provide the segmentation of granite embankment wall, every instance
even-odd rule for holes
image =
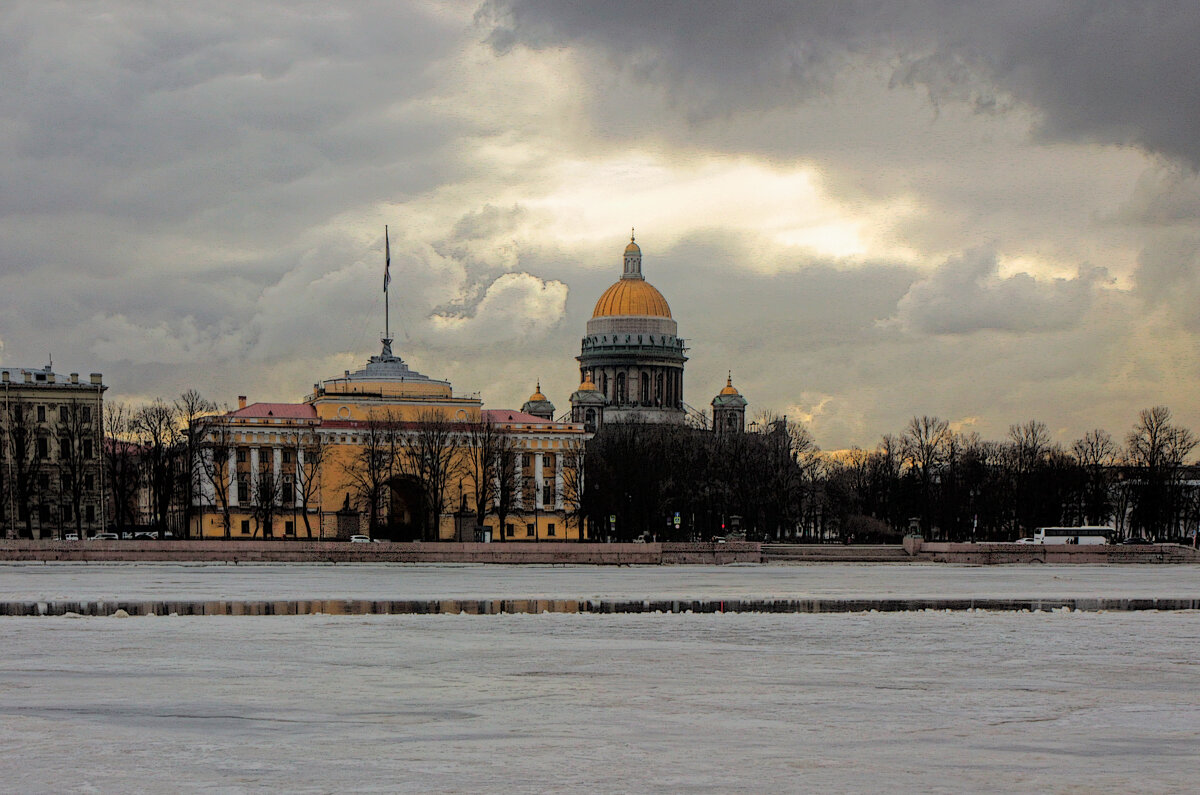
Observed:
[[[986,565],[991,564],[1021,564],[1038,563],[1061,564],[1170,563],[1200,563],[1200,551],[1176,544],[1124,545],[1093,545],[929,542],[917,537],[909,537],[904,539],[904,549],[916,560],[936,562]]]
[[[750,542],[708,543],[396,543],[354,543],[329,541],[255,540],[158,541],[108,540],[72,541],[9,539],[0,541],[0,561],[152,562],[157,561],[202,562],[350,562],[455,563],[645,565],[757,563],[762,561],[761,545]]]

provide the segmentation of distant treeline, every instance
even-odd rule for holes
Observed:
[[[937,540],[1014,540],[1043,525],[1113,525],[1118,537],[1183,538],[1200,524],[1200,472],[1186,464],[1198,441],[1191,431],[1174,425],[1170,409],[1161,406],[1143,410],[1121,444],[1103,429],[1091,430],[1068,448],[1051,441],[1046,424],[1035,420],[1011,426],[1005,440],[984,440],[976,433],[953,432],[945,419],[915,416],[901,433],[884,435],[875,448],[822,453],[802,424],[763,414],[745,434],[716,434],[702,429],[642,423],[608,424],[586,444],[582,509],[595,535],[626,539],[649,534],[660,539],[691,539],[742,532],[751,540],[897,542],[911,528]]]

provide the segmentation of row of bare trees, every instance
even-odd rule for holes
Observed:
[[[897,535],[915,520],[928,537],[955,540],[1007,540],[1028,534],[1038,526],[1112,525],[1120,537],[1135,535],[1157,538],[1178,538],[1200,525],[1200,488],[1187,462],[1198,441],[1191,431],[1174,424],[1169,408],[1160,406],[1143,410],[1121,445],[1102,429],[1091,430],[1067,447],[1053,441],[1045,424],[1035,420],[1011,426],[1004,441],[983,440],[977,433],[955,432],[946,420],[927,416],[914,417],[899,436],[886,435],[873,451],[854,449],[842,457],[824,461],[822,477],[829,517],[824,530],[838,534]]]
[[[1044,525],[1112,525],[1121,537],[1179,538],[1200,525],[1200,473],[1186,465],[1198,442],[1192,432],[1173,423],[1170,410],[1161,406],[1143,410],[1121,445],[1102,429],[1092,430],[1066,448],[1052,440],[1046,425],[1035,420],[1012,426],[1004,440],[988,442],[975,433],[955,432],[946,420],[929,416],[914,417],[901,434],[884,436],[873,450],[854,449],[834,454],[821,454],[803,426],[764,414],[745,434],[722,435],[683,428],[632,423],[607,425],[587,444],[583,508],[596,535],[626,539],[648,534],[667,539],[705,538],[741,528],[750,538],[822,541],[896,541],[915,524],[927,537],[957,540],[1011,540]]]
[[[746,433],[716,434],[688,427],[642,422],[608,423],[586,444],[583,464],[582,512],[587,516],[594,536],[625,540],[648,536],[669,540],[704,538],[744,529],[750,537],[783,537],[812,522],[812,513],[818,504],[816,496],[820,457],[810,434],[801,424],[766,413]]]
[[[404,421],[387,409],[373,414],[358,431],[360,443],[353,458],[343,465],[355,507],[366,513],[372,534],[436,539],[441,516],[447,512],[452,482],[460,483],[459,514],[473,513],[475,525],[482,525],[489,516],[496,516],[500,539],[507,519],[514,510],[520,485],[517,466],[518,444],[513,434],[486,418],[473,422],[454,422],[433,411],[424,411],[413,421]],[[417,516],[408,521],[384,513],[400,490],[415,496]]]
[[[35,520],[42,535],[63,534],[68,528],[81,533],[85,521],[95,522],[100,502],[99,453],[101,437],[92,418],[96,401],[72,397],[53,403],[10,400],[0,410],[0,504],[5,525],[19,529],[19,535],[33,537]]]

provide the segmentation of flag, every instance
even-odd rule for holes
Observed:
[[[388,236],[387,226],[385,224],[385,261],[384,292],[387,292],[391,280],[390,275],[390,242]]]

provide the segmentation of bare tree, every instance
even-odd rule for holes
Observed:
[[[261,532],[264,538],[272,538],[275,518],[279,515],[283,494],[282,481],[274,471],[273,462],[269,459],[265,462],[260,460],[258,468],[253,474],[250,511],[255,523],[254,534]]]
[[[92,405],[90,401],[85,403],[73,398],[59,405],[59,417],[56,429],[59,442],[59,467],[62,495],[67,501],[68,516],[62,516],[64,522],[73,519],[77,537],[82,537],[83,510],[82,505],[89,477],[94,481],[96,467],[95,430],[91,418]]]
[[[512,435],[499,424],[483,416],[479,421],[466,424],[463,431],[462,446],[463,473],[470,478],[472,486],[472,498],[477,524],[483,525],[488,515],[495,511],[498,493],[501,487],[500,478],[504,470],[503,460],[511,458],[515,445]],[[503,524],[497,529],[497,537],[503,538]]]
[[[360,511],[365,509],[371,534],[374,535],[381,525],[379,516],[385,490],[396,473],[398,442],[398,424],[389,411],[369,416],[359,432],[360,443],[355,454],[343,467],[353,491],[353,498]]]
[[[494,512],[497,518],[497,533],[502,540],[507,540],[507,518],[515,512],[517,496],[521,487],[517,466],[517,458],[519,454],[515,440],[510,437],[510,444],[498,451],[494,483],[495,493]]]
[[[1117,459],[1118,452],[1110,434],[1101,429],[1093,429],[1072,445],[1072,452],[1084,475],[1080,497],[1080,513],[1085,524],[1099,525],[1105,522],[1113,513],[1114,506],[1112,496],[1113,469]]]
[[[183,519],[185,532],[190,532],[191,518],[196,510],[197,495],[201,492],[201,482],[205,469],[198,459],[201,447],[200,441],[193,436],[192,429],[199,418],[213,414],[218,408],[216,403],[203,397],[196,389],[188,389],[175,400],[174,407],[177,420],[182,425],[182,441],[184,449],[182,461]]]
[[[312,538],[312,530],[309,518],[310,508],[319,504],[320,476],[330,449],[323,435],[314,427],[307,431],[297,433],[295,440],[296,475],[299,480],[299,493],[302,505],[304,523],[307,537]]]
[[[584,499],[586,484],[586,445],[581,439],[571,439],[564,442],[560,455],[562,456],[563,503],[567,522],[573,522],[578,527],[578,540],[584,541],[583,517],[584,513]]]
[[[459,465],[458,452],[462,444],[461,434],[450,421],[436,411],[426,410],[419,414],[414,428],[407,434],[401,457],[401,467],[404,472],[416,478],[422,487],[426,523],[425,538],[434,540],[438,538],[441,516],[445,511],[445,501],[446,489],[451,479],[457,474]]]
[[[106,487],[112,503],[112,525],[118,531],[132,524],[140,476],[139,465],[140,449],[135,440],[132,425],[132,413],[125,403],[105,403],[103,424],[105,440],[103,446],[103,462]]]
[[[231,489],[236,489],[236,464],[231,464],[231,459],[236,449],[234,431],[221,417],[196,417],[190,424],[189,440],[198,447],[195,454],[201,480],[197,488],[199,494],[204,495],[204,483],[211,491],[214,503],[221,513],[224,538],[229,539],[232,534],[232,521],[230,499]],[[198,535],[203,536],[203,526],[198,528]],[[203,522],[203,511],[200,516]]]
[[[939,418],[930,416],[913,416],[901,438],[902,454],[911,472],[915,474],[919,483],[921,499],[921,521],[924,530],[928,531],[932,529],[931,519],[933,500],[932,488],[934,472],[945,460],[947,439],[950,432],[948,422]]]
[[[1127,438],[1127,453],[1132,475],[1135,479],[1132,519],[1134,529],[1150,536],[1168,535],[1177,531],[1179,514],[1182,507],[1181,470],[1186,458],[1197,445],[1197,440],[1190,430],[1173,425],[1171,411],[1165,406],[1157,406],[1140,412],[1138,422]]]
[[[181,432],[176,408],[157,398],[153,403],[142,406],[132,414],[131,425],[135,438],[142,448],[143,475],[149,491],[152,520],[157,532],[163,534],[169,529],[172,509],[175,505],[180,481],[180,468],[179,464]]]
[[[47,444],[31,406],[15,402],[7,408],[5,422],[5,440],[12,472],[9,488],[17,507],[18,519],[24,523],[24,537],[32,538],[33,513],[43,500],[42,476],[45,465],[45,458],[38,446]]]

